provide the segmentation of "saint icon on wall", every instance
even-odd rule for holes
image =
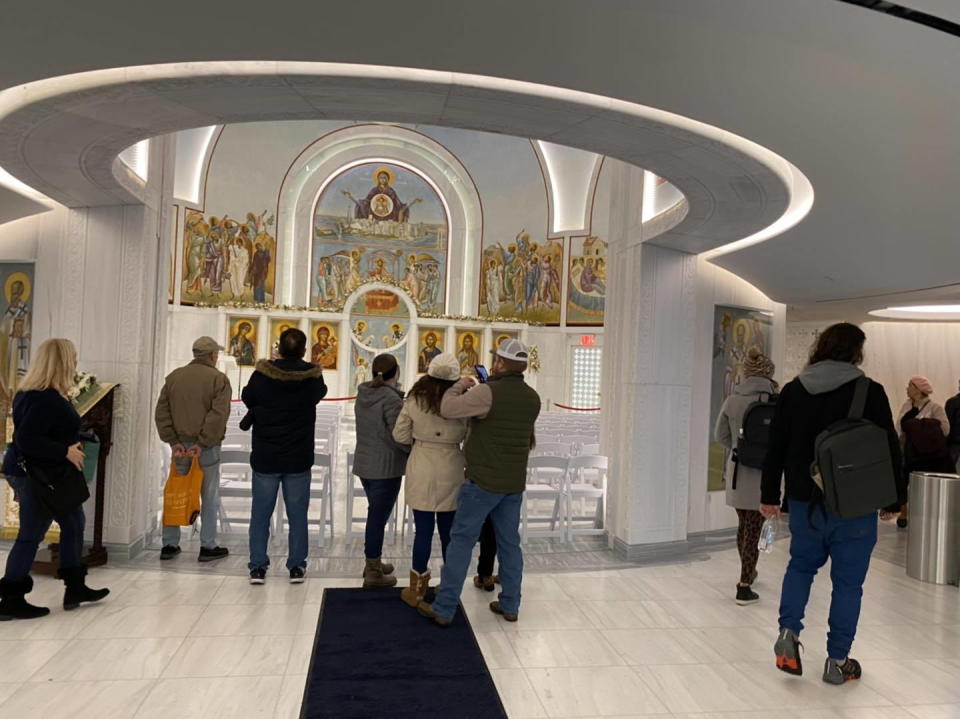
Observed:
[[[281,318],[270,318],[270,335],[271,359],[277,359],[280,357],[279,350],[279,344],[280,336],[288,329],[295,328],[299,328],[299,320],[295,319]]]
[[[457,358],[462,372],[472,374],[476,365],[480,364],[479,350],[480,346],[480,339],[477,332],[469,330],[458,332],[457,339]]]
[[[3,299],[6,305],[2,317],[2,332],[0,332],[0,379],[6,396],[12,398],[20,381],[26,374],[30,359],[31,339],[31,312],[28,304],[32,291],[33,267],[19,263],[15,265],[6,265],[9,272],[3,280]]]
[[[235,358],[239,366],[254,366],[256,362],[256,348],[258,319],[252,318],[228,318],[228,338],[227,353]]]
[[[420,331],[420,350],[418,356],[418,373],[426,373],[430,363],[435,357],[442,353],[444,330],[440,329],[429,329]]]
[[[314,323],[311,329],[311,335],[314,341],[311,348],[311,362],[326,370],[337,370],[338,340],[333,326],[327,323]]]

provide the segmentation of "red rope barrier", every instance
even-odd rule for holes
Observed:
[[[352,397],[329,398],[325,398],[321,401],[327,402],[344,401],[351,401],[356,399],[356,396],[350,396]],[[234,399],[230,401],[233,403],[238,403],[242,401],[241,399]]]
[[[580,408],[567,406],[556,403],[554,403],[554,406],[563,409],[575,411],[583,411],[587,412],[600,411],[601,409],[600,407],[594,408]]]

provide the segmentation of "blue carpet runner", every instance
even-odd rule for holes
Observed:
[[[461,607],[450,627],[442,629],[400,600],[400,588],[383,590],[325,589],[301,714],[301,719],[369,719],[377,717],[432,719],[506,719],[506,714],[471,627]]]

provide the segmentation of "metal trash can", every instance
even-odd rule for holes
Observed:
[[[909,523],[906,572],[908,576],[926,582],[937,584],[957,584],[960,579],[960,475],[915,472],[910,475],[909,500]]]

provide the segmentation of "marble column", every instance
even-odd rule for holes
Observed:
[[[604,341],[602,450],[610,457],[608,523],[612,545],[628,556],[637,545],[686,540],[689,487],[689,446],[695,336],[697,257],[644,243],[641,210],[643,171],[617,162],[614,194],[610,206],[609,271]]]
[[[68,211],[66,235],[61,245],[58,272],[50,274],[61,280],[59,308],[51,323],[54,336],[68,337],[79,347],[80,369],[93,373],[100,381],[121,383],[115,407],[114,441],[108,466],[105,518],[105,540],[113,553],[137,552],[151,528],[151,518],[156,514],[160,484],[158,447],[152,418],[165,345],[166,300],[172,216],[173,138],[156,138],[151,141],[150,174],[142,193],[143,204],[119,206],[74,208]]]

